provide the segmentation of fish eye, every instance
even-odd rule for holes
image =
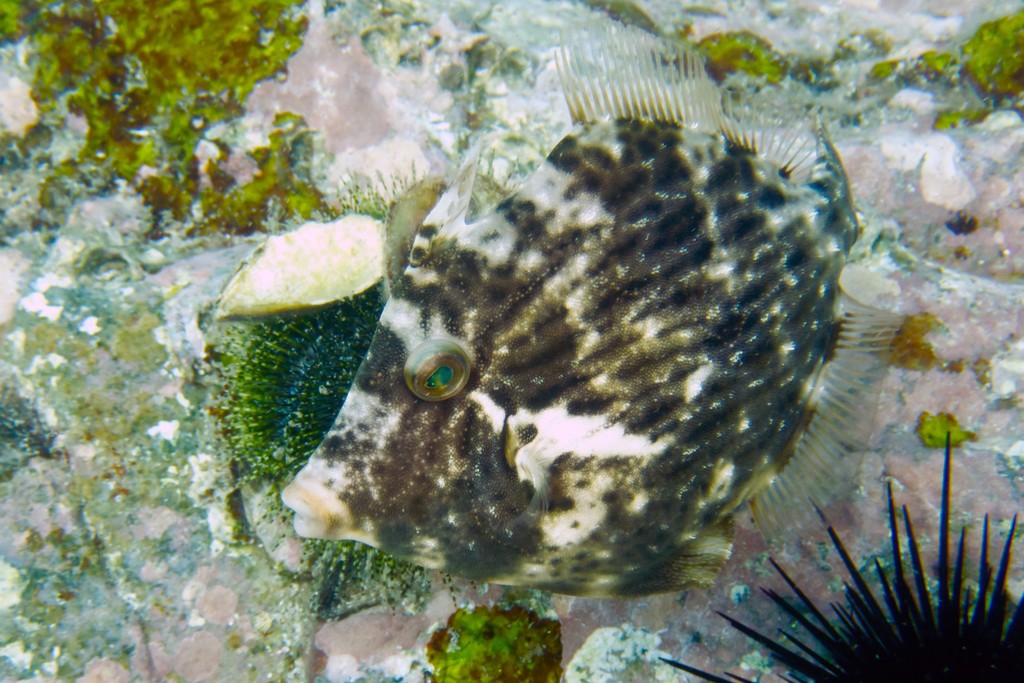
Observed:
[[[458,394],[467,382],[471,365],[470,356],[463,346],[454,340],[446,339],[428,339],[415,347],[409,355],[404,366],[404,373],[407,386],[419,398],[429,401],[439,401],[448,399]]]

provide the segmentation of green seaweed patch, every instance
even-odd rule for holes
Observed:
[[[1017,98],[1024,92],[1024,11],[981,25],[974,35],[963,45],[965,75],[985,94],[998,99]]]
[[[243,322],[230,324],[212,355],[222,367],[224,387],[213,409],[240,475],[277,482],[288,480],[305,462],[333,423],[359,366],[368,348],[382,309],[382,285],[378,284],[352,298],[300,315],[270,319],[255,323]]]
[[[956,447],[968,440],[978,440],[975,433],[961,428],[956,417],[950,413],[942,412],[934,415],[924,411],[919,417],[916,433],[927,448],[945,448],[948,434],[951,447]]]
[[[27,3],[20,0],[0,0],[0,44],[20,39],[24,34],[24,19],[28,11]]]
[[[938,130],[945,130],[958,128],[982,122],[988,115],[989,111],[970,110],[966,111],[957,111],[943,112],[938,115],[934,123],[934,128]]]
[[[659,31],[656,23],[639,5],[629,0],[584,0],[584,4],[597,11],[603,12],[613,19],[623,24],[636,27],[658,36]]]
[[[925,312],[907,317],[895,336],[891,345],[891,362],[894,366],[917,371],[924,371],[934,367],[938,364],[938,358],[931,343],[924,338],[929,332],[941,328],[942,324],[941,320],[933,314]]]
[[[486,681],[516,683],[520,681],[529,681],[554,683],[561,679],[562,643],[560,625],[557,620],[543,619],[533,612],[518,606],[503,607],[460,608],[450,616],[446,627],[435,632],[427,645],[427,659],[434,670],[433,679],[439,683],[456,683]]]
[[[960,63],[957,57],[952,53],[933,51],[927,51],[914,58],[902,60],[886,60],[875,63],[868,72],[869,78],[879,81],[894,78],[900,82],[906,84],[934,83],[939,82],[955,85],[959,77]]]
[[[706,57],[708,71],[716,81],[722,81],[729,73],[741,72],[763,78],[771,83],[779,83],[789,71],[789,64],[785,56],[777,52],[768,41],[748,31],[711,34],[697,43],[698,48]]]
[[[917,70],[920,75],[929,80],[935,80],[944,77],[949,74],[957,68],[959,64],[958,60],[953,54],[949,53],[930,50],[919,55],[915,61],[917,66]]]
[[[885,80],[893,76],[899,71],[902,61],[900,60],[886,60],[875,63],[868,72],[869,77],[875,80]]]
[[[136,184],[140,177],[161,176],[167,186],[175,185],[193,193],[197,190],[198,168],[196,146],[212,125],[240,116],[243,102],[258,82],[281,71],[289,57],[299,48],[307,23],[298,0],[170,0],[153,5],[127,0],[75,2],[68,0],[51,4],[30,15],[27,30],[33,42],[35,74],[32,91],[45,119],[56,125],[62,120],[65,109],[83,117],[88,125],[87,140],[75,163],[102,173],[110,184],[119,179]]]
[[[331,221],[341,214],[317,188],[311,173],[314,132],[307,127],[303,118],[295,114],[283,113],[276,116],[274,121],[275,129],[269,136],[269,145],[249,152],[258,169],[251,181],[239,186],[222,166],[227,155],[223,155],[216,164],[210,164],[211,185],[203,189],[200,196],[203,217],[191,229],[192,234],[204,235],[220,233],[246,235],[262,231],[271,219],[281,220],[308,219],[315,216],[322,220]],[[186,207],[183,202],[177,206],[179,211]],[[187,194],[181,200],[190,200]]]

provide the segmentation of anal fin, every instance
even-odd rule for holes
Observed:
[[[655,593],[675,592],[692,588],[707,587],[713,583],[721,568],[732,553],[734,531],[731,517],[725,516],[703,527],[698,535],[678,545],[674,553],[663,562],[652,568],[646,567],[624,575],[621,583],[614,595],[621,597],[649,595]]]
[[[902,316],[863,305],[844,293],[841,302],[840,328],[834,355],[821,369],[810,396],[806,422],[784,466],[750,502],[755,521],[768,541],[776,540],[782,531],[798,522],[801,511],[814,509],[811,505],[801,504],[809,500],[821,506],[849,480],[840,473],[850,470],[850,454],[866,449],[870,437],[881,384],[887,370],[891,342],[903,320]]]

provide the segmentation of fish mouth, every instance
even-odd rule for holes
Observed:
[[[283,504],[295,512],[294,525],[297,534],[303,537],[336,540],[350,538],[351,515],[346,504],[341,501],[337,493],[326,486],[312,473],[304,468],[296,477],[281,493]]]

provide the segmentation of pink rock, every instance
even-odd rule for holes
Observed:
[[[76,683],[129,683],[130,679],[129,673],[123,666],[112,660],[104,658],[105,659],[93,659],[87,664],[84,675],[76,679]]]
[[[238,602],[237,594],[232,590],[223,586],[212,586],[203,592],[198,601],[198,608],[203,617],[213,623],[223,625],[229,623],[235,615]]]
[[[163,680],[173,669],[173,662],[161,643],[155,642],[146,642],[140,635],[136,639],[136,647],[131,660],[131,668],[137,680],[156,681]]]
[[[201,631],[183,640],[180,644],[175,656],[174,671],[183,678],[193,683],[198,683],[213,679],[217,672],[223,651],[223,646],[217,637],[206,631]]]

